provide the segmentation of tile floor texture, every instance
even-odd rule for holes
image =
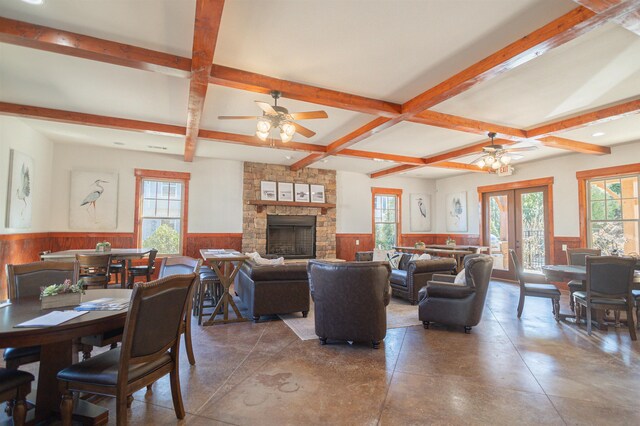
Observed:
[[[389,330],[381,349],[375,350],[364,344],[336,343],[321,347],[317,341],[302,341],[280,320],[201,327],[194,325],[193,334],[197,365],[190,367],[183,349],[180,364],[181,385],[187,417],[179,422],[173,412],[168,376],[155,383],[152,392],[138,391],[128,416],[131,425],[300,424],[505,424],[640,424],[638,397],[640,393],[640,342],[631,342],[626,327],[614,328],[588,336],[585,326],[553,321],[550,302],[545,299],[527,298],[522,319],[516,319],[518,286],[492,281],[482,321],[468,336],[462,330],[436,326],[427,331],[418,326]],[[97,403],[112,409],[109,424],[115,424],[115,403],[111,398],[100,398]],[[568,312],[568,294],[562,294],[562,312]],[[24,369],[36,373],[37,364]]]

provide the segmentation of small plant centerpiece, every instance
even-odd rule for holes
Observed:
[[[71,279],[67,279],[61,284],[53,284],[46,287],[41,287],[40,300],[41,298],[41,309],[50,309],[54,308],[79,305],[81,302],[82,294],[84,294],[84,283],[81,278],[76,284],[72,284]]]
[[[111,250],[111,245],[109,242],[105,241],[103,242],[101,242],[97,243],[96,248],[96,252],[110,252]]]
[[[414,248],[419,249],[424,249],[426,248],[426,244],[424,242],[420,241],[419,241],[414,244]]]
[[[449,236],[448,237],[446,241],[446,245],[453,246],[457,245],[456,244],[455,240],[453,239]]]

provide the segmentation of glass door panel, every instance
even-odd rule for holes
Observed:
[[[547,263],[547,242],[545,198],[543,191],[522,190],[516,191],[518,194],[518,206],[517,210],[520,221],[519,233],[516,239],[516,246],[524,271],[530,273],[542,273],[541,267]]]
[[[489,222],[491,254],[494,258],[494,269],[509,271],[508,250],[509,224],[508,199],[508,195],[493,195],[489,197]]]

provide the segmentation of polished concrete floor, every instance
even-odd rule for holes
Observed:
[[[173,412],[168,377],[155,384],[151,393],[144,390],[135,393],[129,420],[130,424],[178,424],[201,425],[224,424],[538,424],[640,424],[640,342],[631,342],[626,327],[614,328],[588,336],[585,327],[553,320],[549,300],[527,298],[522,319],[515,318],[518,288],[511,284],[492,282],[482,322],[467,335],[460,329],[410,327],[389,330],[383,346],[377,351],[366,345],[339,343],[321,346],[315,341],[302,341],[281,321],[194,327],[194,343],[198,365],[191,367],[183,355],[180,368],[182,391],[187,417],[179,422]],[[98,403],[113,409],[110,424],[115,424],[115,407],[112,399],[104,398]],[[562,311],[567,312],[569,307],[563,302]]]

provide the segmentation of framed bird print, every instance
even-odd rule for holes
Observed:
[[[6,217],[6,228],[30,228],[32,220],[33,196],[32,192],[33,188],[33,179],[34,163],[31,157],[19,151],[11,149],[10,154],[8,191]]]
[[[117,228],[118,182],[118,173],[113,172],[80,171],[74,170],[71,173],[70,207],[69,214],[70,221],[69,226],[73,229],[89,229],[112,230]]]
[[[431,195],[427,194],[410,194],[410,232],[423,232],[431,230]]]

